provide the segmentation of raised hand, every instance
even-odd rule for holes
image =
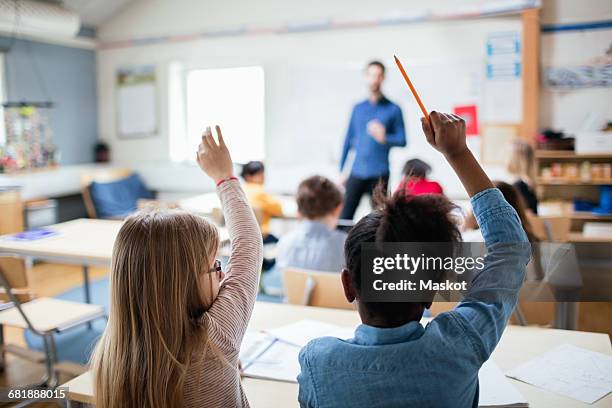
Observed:
[[[201,169],[216,182],[233,176],[233,166],[230,154],[226,146],[219,126],[215,126],[218,139],[218,144],[212,135],[210,127],[207,127],[202,136],[202,141],[199,146],[197,154],[197,161]]]
[[[465,121],[457,115],[432,111],[430,115],[431,126],[426,118],[421,118],[422,127],[429,144],[448,158],[461,155],[468,151],[466,143],[466,130]]]
[[[431,127],[429,121],[425,118],[421,118],[422,126],[426,138],[430,145],[443,154],[459,178],[470,197],[486,189],[494,187],[492,183],[480,165],[466,145],[466,132],[464,120],[456,115],[450,114],[445,114],[433,111],[430,115]]]

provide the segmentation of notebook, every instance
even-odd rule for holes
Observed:
[[[327,336],[337,337],[341,339],[348,339],[353,337],[355,328],[344,327],[313,320],[305,319],[297,322],[266,331],[266,332],[274,337],[296,346],[303,347],[310,341],[316,338]]]
[[[243,376],[253,378],[265,379],[288,382],[297,382],[297,376],[300,372],[300,368],[298,358],[300,348],[267,335],[264,333],[246,333],[245,339],[249,344],[245,350],[244,343],[241,349],[240,356],[243,372]],[[267,337],[254,340],[248,338],[252,336],[258,337],[262,334]]]
[[[325,336],[332,336],[345,339],[353,337],[354,329],[312,320],[303,320],[263,332],[247,332],[241,345],[240,356],[244,377],[267,379],[280,381],[297,382],[296,378],[300,371],[298,358],[300,349],[313,339]]]

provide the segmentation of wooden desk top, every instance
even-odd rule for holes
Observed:
[[[114,242],[121,226],[123,221],[113,220],[91,219],[78,219],[45,227],[60,232],[56,235],[32,241],[16,241],[9,239],[10,235],[0,236],[0,253],[9,253],[24,257],[28,256],[39,258],[84,264],[110,264]],[[229,240],[229,234],[226,227],[217,227],[222,242]]]
[[[585,235],[581,232],[569,232],[567,238],[567,242],[580,243],[612,243],[612,236],[608,237],[602,236],[593,236]]]
[[[559,345],[566,343],[601,353],[612,354],[608,335],[604,334],[529,327],[509,326],[504,333],[501,341],[492,357],[502,370],[509,370]],[[358,313],[353,311],[257,302],[248,330],[259,330],[271,328],[308,318],[341,325],[354,327],[360,323]],[[242,382],[251,406],[255,408],[273,406],[298,407],[297,398],[298,388],[297,384],[282,382],[244,378]],[[609,407],[612,403],[612,394],[594,404],[590,405],[549,392],[521,382],[509,379],[527,399],[531,408],[546,407]],[[64,384],[69,390],[69,399],[90,404],[92,397],[91,373],[86,373]]]
[[[14,241],[5,236],[0,236],[0,252],[11,253],[22,256],[29,256],[43,258],[78,260],[88,263],[110,263],[114,241],[123,221],[92,219],[78,219],[50,226],[48,228],[59,232],[58,235],[31,241]]]
[[[201,214],[212,214],[214,209],[220,209],[221,205],[218,196],[214,191],[210,193],[207,193],[181,200],[178,203],[179,207],[189,211]],[[280,195],[274,197],[280,201],[283,211],[283,215],[281,218],[293,219],[298,218],[298,213],[297,204],[294,196]]]

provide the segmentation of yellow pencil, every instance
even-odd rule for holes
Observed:
[[[394,55],[395,61],[401,73],[409,87],[421,110],[423,114],[428,121],[430,120],[428,112],[422,102],[417,92],[405,71],[399,59]]]

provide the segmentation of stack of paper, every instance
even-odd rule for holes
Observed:
[[[508,376],[544,389],[591,404],[612,392],[612,357],[607,355],[565,344],[550,351],[506,373]]]
[[[505,378],[502,372],[496,364],[492,360],[488,360],[481,368],[478,375],[479,381],[479,407],[528,407],[528,403],[524,396],[519,392],[509,380]]]
[[[243,375],[247,377],[267,379],[280,381],[297,382],[296,378],[300,371],[298,358],[300,349],[313,339],[324,336],[333,336],[341,338],[351,338],[355,329],[345,328],[331,324],[310,320],[304,320],[264,332],[247,332],[243,340],[240,353],[240,358],[243,369]]]

